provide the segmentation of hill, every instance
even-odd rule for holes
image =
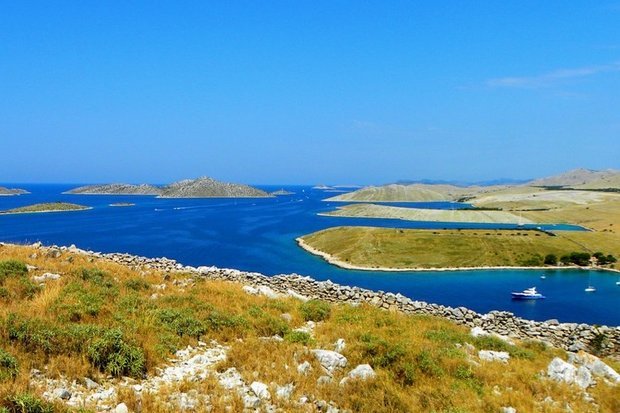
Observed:
[[[195,198],[218,197],[268,197],[273,196],[266,192],[247,185],[221,182],[208,177],[203,177],[193,180],[184,180],[176,182],[164,187],[159,197],[164,198]]]
[[[528,183],[529,186],[544,187],[557,187],[583,189],[604,189],[613,188],[620,189],[620,171],[611,169],[599,171],[579,168],[568,171],[561,174],[545,178],[535,180]]]
[[[118,183],[113,184],[89,185],[76,188],[66,192],[68,194],[109,195],[159,195],[162,193],[162,189],[153,185],[143,184],[137,185]]]
[[[11,188],[1,187],[0,185],[0,196],[20,195],[24,194],[28,194],[29,192],[25,190],[16,188]]]
[[[451,185],[412,184],[410,185],[390,184],[383,186],[371,186],[362,188],[353,192],[347,193],[326,199],[326,201],[353,202],[357,201],[362,202],[421,202],[444,201],[452,201],[464,196],[472,191],[468,189]]]
[[[599,359],[582,352],[572,354],[536,340],[520,340],[489,333],[485,328],[497,322],[508,329],[507,314],[498,312],[487,318],[463,308],[445,308],[446,316],[479,320],[480,324],[476,330],[424,312],[406,314],[399,308],[423,308],[441,313],[441,307],[391,294],[372,304],[378,293],[325,282],[315,287],[318,295],[335,288],[336,294],[359,294],[357,305],[309,299],[290,289],[297,282],[310,282],[303,277],[291,278],[279,293],[263,284],[245,285],[233,281],[234,277],[275,285],[275,278],[205,267],[179,267],[171,260],[87,253],[75,248],[0,245],[0,411],[17,412],[88,411],[204,412],[243,411],[459,412],[541,411],[562,412],[618,411],[617,384],[620,378],[611,366],[618,367],[612,359]],[[527,331],[578,329],[584,325],[557,324],[548,326],[526,322]]]

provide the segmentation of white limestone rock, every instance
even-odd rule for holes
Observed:
[[[329,350],[315,349],[311,351],[318,361],[328,374],[332,375],[338,369],[346,367],[348,361],[345,356],[337,352]]]
[[[344,350],[346,346],[345,340],[342,338],[340,338],[335,342],[334,347],[334,351],[339,352],[337,353],[342,353]]]
[[[311,364],[307,361],[304,361],[304,362],[300,364],[297,366],[297,370],[299,374],[307,375],[312,369],[312,368]]]
[[[360,364],[348,373],[348,377],[352,379],[358,379],[365,380],[375,378],[376,374],[373,369],[369,364]]]
[[[494,362],[496,361],[504,363],[507,363],[511,356],[506,352],[500,351],[484,350],[480,350],[478,354],[479,358],[484,361]]]
[[[269,400],[271,399],[271,395],[266,384],[262,383],[263,382],[254,381],[250,386],[251,389],[258,398],[262,400]]]

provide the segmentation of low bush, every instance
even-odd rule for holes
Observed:
[[[14,379],[17,375],[19,371],[19,368],[17,360],[11,354],[0,348],[0,382],[7,380]]]
[[[292,343],[299,343],[304,345],[308,345],[313,342],[313,340],[310,334],[306,332],[300,331],[289,331],[284,337],[285,340]]]
[[[264,311],[260,306],[252,305],[248,311],[248,317],[247,317],[249,325],[255,332],[259,336],[265,336],[270,337],[276,335],[283,337],[290,331],[290,326],[281,318]]]
[[[423,373],[428,376],[435,377],[440,377],[444,375],[444,371],[441,367],[440,361],[430,352],[426,350],[421,351],[423,352],[418,353],[415,359],[418,369]]]
[[[147,290],[150,288],[150,284],[145,280],[141,278],[132,278],[134,279],[127,280],[124,284],[126,288],[135,291],[140,291]]]
[[[315,322],[327,320],[331,313],[331,308],[329,304],[323,301],[319,300],[309,300],[309,301],[302,303],[299,308],[300,312],[302,316],[305,321],[315,321]]]
[[[105,332],[100,338],[94,339],[87,349],[87,356],[92,365],[98,368],[103,372],[116,376],[126,375],[132,377],[142,377],[146,369],[144,353],[140,347],[129,343],[124,340],[122,332],[116,328]]]
[[[2,402],[2,407],[0,407],[0,412],[19,413],[54,413],[55,410],[53,405],[47,402],[43,401],[37,397],[29,393],[23,393],[7,396]],[[3,408],[5,412],[1,412]]]
[[[28,275],[28,269],[24,263],[16,260],[4,260],[0,262],[0,284],[4,283],[5,280],[10,277],[20,277]]]
[[[194,317],[194,312],[190,309],[180,309],[182,310],[170,309],[157,310],[157,318],[164,326],[176,334],[181,337],[185,336],[192,337],[197,339],[207,332],[206,324]]]

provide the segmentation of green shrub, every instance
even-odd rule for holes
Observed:
[[[133,377],[141,377],[145,371],[145,357],[141,348],[126,342],[121,331],[117,329],[113,329],[105,332],[100,338],[94,339],[92,343],[88,346],[87,353],[88,358],[92,365],[98,368],[103,372],[116,376],[127,375]]]
[[[19,343],[27,350],[32,352],[41,351],[47,354],[60,354],[75,353],[79,354],[83,353],[90,340],[99,335],[102,330],[97,326],[86,324],[70,324],[60,327],[38,319],[28,319],[22,318],[14,314],[10,314],[5,323],[4,327],[7,335],[10,341]]]
[[[548,254],[545,256],[544,263],[546,265],[554,265],[554,266],[558,264],[558,259],[556,255],[552,254]]]
[[[310,334],[306,332],[300,331],[289,331],[284,337],[285,340],[292,343],[300,343],[304,345],[309,345],[313,340]]]
[[[124,284],[126,288],[135,291],[140,291],[147,290],[150,288],[150,284],[145,280],[141,278],[132,278],[134,279],[127,280]]]
[[[19,367],[17,361],[12,355],[0,348],[0,382],[11,379],[14,379],[17,375],[19,371]]]
[[[5,260],[0,262],[0,284],[2,284],[7,278],[12,277],[22,277],[28,275],[28,269],[24,263],[16,260]]]
[[[8,396],[3,400],[4,408],[11,413],[54,413],[55,410],[52,404],[43,401],[30,393],[24,393]]]
[[[192,337],[197,339],[201,336],[206,333],[207,329],[206,325],[202,322],[194,317],[193,311],[189,309],[183,309],[179,310],[173,309],[163,309],[157,311],[157,316],[160,322],[167,328],[175,333],[180,337],[185,336]]]
[[[209,331],[220,331],[226,328],[237,328],[246,329],[248,325],[248,321],[242,316],[238,315],[231,315],[220,312],[216,310],[212,310],[208,315],[205,320],[206,326]]]
[[[508,352],[511,357],[525,359],[532,359],[534,356],[533,352],[527,349],[515,346],[507,343],[501,339],[497,337],[491,336],[481,336],[474,339],[474,345],[479,349],[498,351],[503,351]]]
[[[95,268],[82,268],[78,273],[80,278],[84,281],[86,281],[92,284],[106,288],[110,288],[114,285],[113,281],[109,279],[108,275],[103,271],[99,269]]]
[[[55,312],[57,317],[61,321],[66,321],[77,322],[82,320],[87,317],[97,317],[107,297],[107,293],[99,288],[93,289],[87,289],[82,283],[76,282],[72,282],[66,286],[52,305],[51,310]]]
[[[444,372],[439,363],[433,355],[427,350],[424,350],[415,357],[418,369],[423,373],[428,376],[435,377],[439,377],[443,376]]]
[[[331,312],[331,308],[329,304],[323,301],[317,300],[309,300],[309,301],[302,303],[299,308],[302,316],[305,321],[321,321],[325,320],[329,318]]]
[[[255,331],[258,336],[271,336],[278,335],[282,337],[286,335],[290,330],[290,326],[282,318],[273,316],[272,314],[266,312],[260,307],[256,305],[252,305],[249,309],[247,318],[251,328]]]

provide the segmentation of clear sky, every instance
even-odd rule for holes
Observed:
[[[164,182],[205,175],[218,179],[258,184],[325,183],[383,183],[404,179],[488,180],[501,177],[524,178],[548,175],[575,167],[620,168],[620,1],[341,1],[337,0],[201,1],[0,1],[0,182]]]

